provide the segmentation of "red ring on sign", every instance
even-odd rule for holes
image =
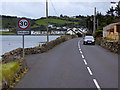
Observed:
[[[18,26],[19,28],[24,30],[28,28],[29,27],[29,20],[25,18],[21,18],[18,22]],[[27,20],[28,24],[28,26],[25,28],[21,28],[19,25],[19,23],[22,19]]]

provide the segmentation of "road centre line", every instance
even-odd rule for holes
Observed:
[[[87,68],[89,72],[91,76],[92,74],[93,76],[93,74],[90,68],[88,66]]]
[[[82,51],[79,52],[82,54]]]
[[[88,64],[86,60],[85,59],[85,58],[81,52],[82,52],[81,48],[80,47],[80,41],[82,40],[79,40],[78,43],[79,50],[82,56],[83,60],[86,66]],[[94,82],[96,87],[97,87],[98,90],[102,90],[101,89],[96,79],[94,77],[93,82]],[[90,67],[87,66],[87,69],[90,75],[94,75],[93,74],[91,70]]]
[[[83,60],[85,58],[83,54],[82,55]]]
[[[83,60],[85,64],[86,66],[87,64],[87,63],[85,59],[83,59]]]
[[[94,82],[98,90],[102,90],[101,89],[96,79],[93,79]]]

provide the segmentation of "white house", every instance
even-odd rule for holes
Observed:
[[[9,29],[0,29],[0,31],[9,31]]]

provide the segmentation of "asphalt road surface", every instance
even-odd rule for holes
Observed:
[[[99,90],[103,90],[100,88],[117,88],[118,86],[118,55],[110,52],[109,51],[104,49],[97,45],[83,45],[82,43],[82,39],[80,38],[75,38],[58,45],[54,48],[45,53],[28,56],[26,58],[29,68],[30,68],[28,72],[20,81],[15,87],[16,88],[95,88]]]

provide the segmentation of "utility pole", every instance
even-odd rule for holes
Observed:
[[[46,25],[47,31],[47,44],[49,42],[49,38],[48,29],[48,0],[46,0],[46,19],[47,27]]]
[[[93,26],[94,24],[93,34],[97,33],[96,32],[96,8],[95,6],[94,13],[94,23]]]
[[[99,28],[99,20],[97,18],[97,31]]]

